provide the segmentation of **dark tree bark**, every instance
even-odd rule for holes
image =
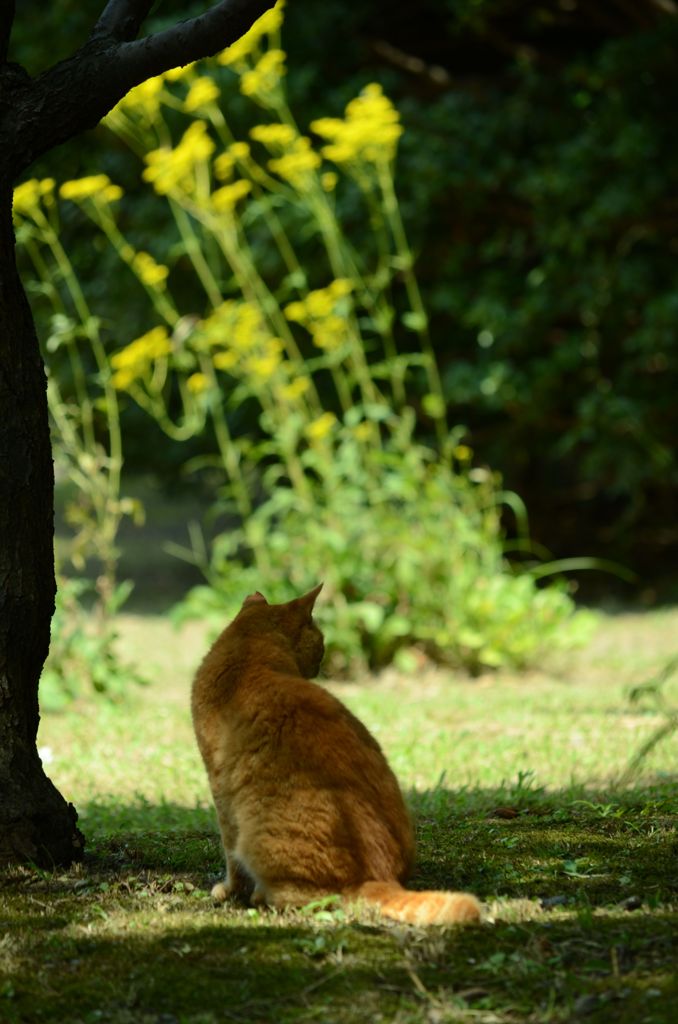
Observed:
[[[76,827],[76,815],[45,776],[36,749],[38,718],[37,684],[49,644],[50,621],[54,606],[55,587],[52,545],[53,521],[53,473],[46,403],[46,379],[31,315],[14,264],[14,244],[11,220],[11,187],[5,175],[0,188],[0,861],[25,858],[39,863],[71,861],[82,852],[82,839]],[[4,149],[0,131],[0,152]]]
[[[32,315],[17,272],[11,210],[13,185],[35,158],[96,124],[133,86],[163,71],[212,54],[239,38],[275,0],[223,0],[200,16],[152,36],[136,39],[154,0],[109,0],[85,47],[34,80],[21,68],[6,62],[15,4],[6,0],[0,13],[0,863],[29,860],[48,867],[81,858],[85,841],[76,826],[77,815],[45,775],[35,746],[39,721],[38,682],[48,649],[55,594],[53,543],[53,468],[49,433],[45,375]]]

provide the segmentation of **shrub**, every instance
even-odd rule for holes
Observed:
[[[263,589],[273,601],[325,579],[328,595],[323,618],[335,669],[365,661],[376,667],[417,648],[429,656],[474,670],[505,664],[523,666],[580,634],[586,623],[561,587],[539,588],[528,571],[516,577],[505,562],[499,512],[502,496],[491,472],[473,463],[461,429],[449,430],[437,362],[392,179],[394,159],[402,129],[398,113],[377,84],[369,84],[347,106],[343,117],[317,118],[310,126],[314,139],[301,133],[285,101],[280,6],[263,17],[248,35],[217,58],[210,76],[193,67],[178,69],[133,90],[108,118],[109,125],[143,160],[142,177],[165,202],[176,227],[176,244],[161,257],[133,244],[125,232],[122,189],[102,174],[64,183],[58,191],[62,200],[76,204],[113,248],[149,301],[147,330],[130,338],[124,318],[107,328],[108,359],[99,365],[99,387],[141,407],[176,441],[200,439],[204,452],[190,464],[208,474],[215,491],[214,519],[225,524],[209,551],[194,543],[188,555],[202,566],[211,588],[189,594],[183,613],[218,607],[220,619],[239,605],[247,589]],[[221,91],[235,86],[265,113],[249,131],[249,141],[235,137],[222,112]],[[38,247],[46,197],[53,198],[44,183],[29,183],[19,208],[24,241]],[[355,247],[342,217],[371,228]],[[199,285],[200,302],[184,283],[189,276]]]
[[[40,700],[43,709],[58,711],[74,700],[101,694],[114,701],[123,697],[130,684],[141,684],[147,681],[135,667],[122,659],[117,648],[118,638],[114,620],[115,614],[124,603],[129,593],[129,586],[121,583],[113,593],[104,594],[105,582],[100,579],[99,586],[86,579],[62,577],[59,581],[55,613],[52,620],[50,651],[42,673],[40,685]]]

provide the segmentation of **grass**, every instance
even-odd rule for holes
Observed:
[[[126,656],[144,660],[151,683],[119,705],[94,700],[42,719],[40,745],[56,785],[77,805],[89,847],[84,865],[52,873],[19,867],[0,874],[0,1021],[122,1024],[213,1024],[224,1021],[508,1024],[577,1021],[660,1024],[675,1019],[678,897],[676,820],[678,764],[675,735],[654,747],[629,785],[614,785],[632,755],[664,721],[657,707],[629,704],[629,690],[661,670],[676,651],[677,611],[605,617],[594,644],[568,663],[526,676],[495,675],[473,681],[424,667],[413,677],[385,676],[334,689],[376,733],[407,790],[417,823],[420,854],[414,887],[464,887],[484,899],[488,918],[482,926],[460,929],[418,929],[385,922],[367,910],[325,907],[281,914],[212,905],[208,889],[221,870],[221,857],[204,774],[192,736],[187,704],[191,674],[207,643],[195,625],[174,634],[161,618],[130,616],[121,621]],[[666,700],[677,706],[676,680],[665,689]]]

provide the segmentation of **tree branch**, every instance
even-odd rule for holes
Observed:
[[[274,5],[275,0],[223,0],[203,14],[185,22],[181,22],[166,30],[121,46],[120,51],[121,59],[140,76],[140,81],[166,70],[214,54],[242,36],[259,16]]]
[[[133,41],[120,41],[115,35],[127,35],[151,4],[146,0],[109,0],[88,42],[69,58],[54,66],[36,79],[23,81],[15,94],[11,114],[11,123],[3,126],[14,143],[10,148],[14,178],[18,177],[37,157],[83,131],[95,127],[129,90],[149,78],[172,68],[212,55],[239,39],[262,14],[274,5],[274,0],[222,0],[204,14],[147,37]]]
[[[106,36],[119,41],[135,39],[153,4],[154,0],[108,0],[105,8],[97,22],[92,33],[91,38]]]
[[[15,11],[15,0],[5,0],[0,13],[0,64],[6,63],[7,59],[10,39],[13,23]]]

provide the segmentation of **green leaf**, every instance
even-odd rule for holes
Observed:
[[[424,396],[422,400],[422,406],[426,414],[435,419],[442,417],[446,413],[445,404],[441,396],[433,393],[429,393]]]
[[[413,332],[420,332],[426,330],[428,323],[426,315],[422,312],[408,311],[402,315],[401,319],[404,326],[409,330]]]
[[[354,606],[354,610],[357,618],[370,633],[376,633],[379,629],[384,621],[385,611],[384,607],[373,602],[365,601]]]

